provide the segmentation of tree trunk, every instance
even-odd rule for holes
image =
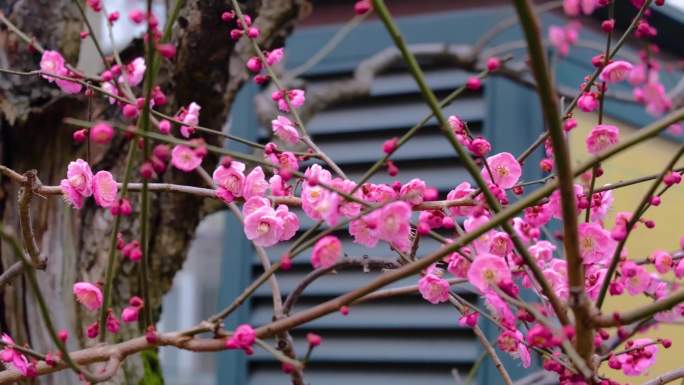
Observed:
[[[74,129],[62,123],[64,117],[115,117],[117,112],[96,94],[89,103],[87,96],[67,96],[42,78],[1,75],[0,80],[0,155],[3,164],[20,172],[35,168],[43,185],[55,185],[65,176],[67,163],[77,158],[89,159],[94,170],[110,169],[117,179],[122,178],[128,142],[120,138],[105,146],[75,145],[70,137]],[[174,38],[178,51],[173,61],[165,61],[158,82],[171,101],[165,112],[172,114],[180,107],[194,101],[202,106],[200,124],[217,129],[223,127],[236,94],[248,78],[244,63],[253,54],[247,41],[233,42],[229,37],[230,25],[221,21],[220,14],[231,7],[223,0],[187,0],[175,29]],[[81,210],[72,210],[59,198],[34,196],[31,204],[32,222],[42,257],[47,259],[47,268],[37,274],[56,327],[69,329],[71,337],[67,345],[72,350],[95,344],[85,337],[85,327],[98,316],[75,304],[70,287],[77,281],[103,282],[113,221],[108,211],[97,207],[91,198]],[[187,195],[153,194],[151,198],[150,269],[151,305],[158,320],[162,295],[169,289],[175,273],[181,268],[198,223],[207,212],[203,200]],[[72,0],[8,0],[2,10],[13,23],[48,49],[60,51],[70,63],[77,63],[80,46],[79,32],[84,28]],[[11,334],[19,344],[28,343],[33,349],[43,352],[55,349],[46,331],[33,297],[27,290],[22,277],[5,287],[0,300],[0,329]],[[262,31],[260,44],[267,49],[281,46],[303,10],[309,8],[304,0],[264,0],[247,3],[247,13],[258,16],[255,21]],[[41,55],[32,51],[12,33],[3,28],[0,32],[0,67],[24,70],[36,70]],[[139,265],[118,258],[112,305],[117,315],[131,295],[140,295]],[[0,208],[5,226],[18,229],[17,185],[3,179],[0,195]],[[140,356],[128,360],[111,383],[137,384],[146,374]],[[122,232],[127,240],[139,239],[137,217],[138,195],[131,195],[135,215],[122,220]],[[159,178],[166,182],[203,185],[195,173],[187,174],[170,168]],[[64,371],[39,379],[41,384],[72,384],[78,381],[73,373]],[[118,335],[108,337],[109,341],[139,335],[144,325],[123,325]],[[16,258],[4,244],[2,250],[2,270],[16,262]],[[218,160],[208,155],[202,166],[211,172]],[[209,143],[221,145],[217,137],[204,137]]]

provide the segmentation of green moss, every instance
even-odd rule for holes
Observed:
[[[138,385],[163,385],[164,383],[163,375],[159,360],[157,351],[153,350],[147,350],[140,353],[143,365],[144,372],[143,377],[138,383]]]

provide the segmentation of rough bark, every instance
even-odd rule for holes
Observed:
[[[3,164],[20,171],[35,169],[44,184],[58,184],[70,160],[89,157],[94,170],[110,169],[119,177],[123,172],[127,143],[120,139],[105,147],[92,146],[89,155],[84,145],[74,145],[71,139],[72,128],[61,123],[64,117],[88,118],[88,100],[85,96],[69,97],[43,79],[35,77],[0,76],[0,158]],[[166,112],[173,113],[180,107],[194,101],[202,106],[200,125],[216,128],[223,127],[236,94],[248,78],[244,63],[251,53],[247,42],[234,43],[228,36],[230,26],[221,21],[220,14],[229,8],[229,2],[222,0],[187,0],[173,34],[179,52],[173,62],[165,61],[159,79],[171,102]],[[85,326],[97,317],[74,305],[71,288],[75,281],[103,281],[113,218],[90,200],[82,210],[71,210],[59,198],[35,199],[32,206],[33,224],[41,254],[48,261],[46,270],[38,273],[43,292],[50,306],[56,326],[71,330],[70,348],[75,349],[94,344],[84,337]],[[152,304],[156,315],[161,311],[161,297],[170,288],[174,275],[182,266],[196,227],[206,213],[199,198],[178,194],[153,194],[151,207],[150,276]],[[80,44],[81,21],[71,0],[11,0],[4,3],[2,10],[20,29],[37,38],[45,48],[61,51],[70,63],[77,63]],[[19,343],[28,343],[38,351],[54,350],[30,294],[26,290],[22,280],[5,288],[0,299],[0,330],[9,331]],[[262,29],[262,45],[267,49],[282,45],[301,12],[308,7],[305,0],[265,0],[246,2],[247,12],[258,16],[254,22]],[[36,69],[40,57],[10,32],[0,29],[0,67],[19,69]],[[113,307],[118,314],[130,295],[139,295],[138,266],[120,260],[113,291]],[[17,186],[3,179],[0,199],[3,221],[7,226],[17,226]],[[138,357],[128,361],[111,383],[138,383],[144,374],[142,360]],[[159,178],[167,182],[201,185],[201,180],[194,175],[169,169]],[[72,373],[62,372],[39,379],[41,384],[69,384],[77,381]],[[93,119],[115,113],[101,97],[92,99]],[[138,238],[137,216],[123,221],[123,232],[127,239]],[[15,256],[3,245],[1,271],[15,263]],[[122,326],[121,338],[140,334],[138,326]],[[217,159],[206,157],[203,167],[213,169]],[[216,138],[206,137],[207,142],[218,143]],[[138,196],[132,195],[135,210]]]

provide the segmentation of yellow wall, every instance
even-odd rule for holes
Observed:
[[[667,191],[660,206],[651,208],[646,214],[646,218],[655,220],[656,228],[648,230],[642,224],[634,231],[627,244],[628,256],[637,259],[645,257],[656,249],[674,250],[678,248],[680,236],[684,235],[684,216],[682,212],[684,205],[684,193],[681,186]],[[621,154],[607,161],[603,166],[605,174],[597,180],[597,186],[660,172],[674,154],[678,144],[661,138],[656,138],[632,148],[628,153]],[[621,383],[640,384],[667,371],[684,366],[684,326],[667,325],[644,335],[651,337],[658,336],[673,339],[673,345],[667,351],[660,347],[659,358],[656,363],[647,374],[639,377],[629,377],[605,367],[604,372]],[[649,182],[614,190],[614,204],[605,226],[612,228],[615,213],[621,211],[633,211],[649,186]],[[578,162],[587,158],[588,154],[584,142],[587,134],[597,121],[597,115],[580,113],[575,116],[580,125],[570,133],[570,140],[573,157],[573,161]],[[608,300],[605,307],[606,311],[631,309],[640,304],[649,302],[643,297],[632,297],[626,294],[618,298]],[[622,138],[629,136],[635,129],[617,121],[608,119],[604,122],[620,127]]]

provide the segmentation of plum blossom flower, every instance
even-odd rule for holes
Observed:
[[[201,108],[197,103],[191,102],[186,111],[182,115],[182,119],[183,124],[180,128],[181,135],[185,138],[189,138],[194,132],[196,127],[199,123],[199,116]]]
[[[593,13],[597,6],[597,0],[563,0],[563,9],[566,15],[573,17],[579,16],[581,12],[586,15],[589,15]]]
[[[281,111],[286,112],[290,112],[290,105],[295,109],[303,105],[305,101],[305,92],[300,89],[293,89],[287,91],[287,98],[285,97],[285,93],[281,91],[277,91],[274,95],[273,99],[277,101],[278,106]],[[288,103],[288,99],[289,101],[289,106]]]
[[[190,172],[200,166],[202,162],[202,157],[198,155],[196,151],[189,147],[184,145],[176,145],[173,149],[171,155],[171,162],[174,167],[185,172]]]
[[[267,53],[266,58],[267,64],[270,66],[274,65],[278,63],[283,59],[284,55],[284,49],[282,48],[277,48]]]
[[[599,77],[603,81],[610,83],[617,83],[622,81],[627,78],[634,67],[631,63],[623,60],[617,60],[605,66],[601,72]]]
[[[276,209],[276,216],[282,220],[282,232],[279,240],[283,241],[291,239],[296,233],[299,230],[300,224],[298,216],[294,213],[289,211],[288,206],[284,205],[279,205]]]
[[[449,296],[449,282],[435,274],[429,273],[421,277],[418,284],[419,291],[425,300],[433,304],[441,303],[447,301]]]
[[[606,124],[599,124],[592,129],[586,139],[586,144],[588,152],[595,155],[616,144],[619,140],[619,128],[615,126]]]
[[[553,259],[553,254],[557,247],[552,243],[545,240],[541,240],[530,246],[528,250],[535,259],[539,265],[544,266]]]
[[[364,245],[371,248],[376,246],[379,240],[378,230],[377,232],[378,224],[378,219],[377,210],[376,212],[371,213],[351,222],[349,226],[349,232],[354,238],[354,243]]]
[[[263,196],[270,185],[268,183],[265,179],[265,175],[261,167],[257,166],[246,176],[243,190],[242,195],[246,200],[254,196]]]
[[[523,336],[521,332],[517,330],[504,330],[499,336],[497,340],[497,345],[502,351],[506,352],[513,357],[520,359],[524,368],[528,368],[531,363],[531,357],[528,349],[523,342]]]
[[[78,282],[73,285],[73,293],[78,301],[89,310],[96,310],[102,306],[103,302],[103,297],[102,292],[100,288],[88,282]]]
[[[585,271],[585,287],[588,297],[593,300],[596,300],[599,294],[601,288],[603,284],[604,279],[608,269],[600,267],[600,265],[592,265]]]
[[[577,106],[584,112],[593,112],[598,108],[599,104],[597,96],[591,92],[586,92],[582,94],[578,100]]]
[[[426,188],[426,184],[422,179],[415,178],[410,181],[402,186],[400,190],[400,197],[404,200],[408,202],[412,205],[418,205],[423,202]]]
[[[246,324],[242,324],[237,327],[234,332],[226,341],[225,345],[227,349],[241,349],[248,355],[253,354],[253,349],[252,347],[256,340],[256,332],[250,325]]]
[[[217,186],[217,196],[228,203],[233,201],[237,197],[243,196],[242,195],[245,183],[245,176],[244,174],[245,164],[237,161],[231,161],[229,166],[220,165],[216,168],[212,176],[214,182]]]
[[[291,120],[284,116],[279,115],[277,118],[271,121],[273,131],[276,136],[285,142],[293,145],[299,142],[300,138],[299,133],[293,122]]]
[[[616,241],[612,239],[609,232],[596,223],[579,223],[578,233],[580,249],[580,253],[585,264],[601,263],[612,257],[616,247]]]
[[[83,205],[84,199],[92,195],[92,183],[93,175],[89,165],[87,162],[81,159],[78,159],[69,163],[67,170],[67,178],[61,180],[60,185],[64,198],[74,207],[80,209]]]
[[[360,212],[362,207],[361,204],[353,201],[349,201],[341,197],[338,211],[341,214],[349,218],[357,216]],[[342,192],[349,194],[356,188],[356,183],[350,180],[338,178],[334,178],[331,182],[332,187]],[[352,194],[355,198],[362,199],[362,193],[359,189]]]
[[[486,182],[497,184],[496,185],[503,189],[507,189],[513,187],[518,181],[522,173],[521,166],[513,155],[507,152],[503,152],[487,158],[488,167],[482,169],[481,173]],[[493,175],[490,175],[490,170]]]
[[[650,338],[633,339],[631,347],[636,349],[623,354],[617,355],[617,359],[622,365],[621,367],[624,374],[630,376],[640,376],[656,363],[658,348]]]
[[[468,182],[462,182],[447,194],[447,200],[457,200],[466,198],[475,191]],[[476,208],[472,206],[453,206],[448,209],[452,215],[459,216],[464,216],[471,215]]]
[[[672,107],[672,102],[668,96],[662,83],[656,79],[652,79],[641,87],[634,88],[634,96],[637,101],[645,104],[647,112],[653,116],[659,116],[661,115]]]
[[[263,206],[244,217],[244,230],[246,237],[258,246],[267,247],[272,246],[279,242],[283,234],[283,220],[270,205]],[[256,196],[247,201],[261,197]]]
[[[37,376],[37,370],[34,363],[28,361],[28,360],[23,354],[16,350],[6,346],[0,353],[0,357],[4,363],[10,364],[24,376],[31,378]],[[14,340],[8,335],[3,333],[0,337],[3,343],[13,345],[15,345]]]
[[[624,285],[629,295],[635,296],[644,293],[649,287],[651,283],[651,276],[645,268],[629,260],[624,262],[620,268]]]
[[[41,58],[40,65],[41,70],[43,73],[41,76],[50,82],[55,82],[59,88],[66,93],[73,94],[80,92],[82,87],[81,84],[67,80],[62,79],[58,79],[50,75],[66,77],[73,75],[68,69],[65,64],[65,60],[59,52],[47,50],[43,53]]]
[[[142,57],[138,57],[132,61],[128,64],[124,66],[123,70],[125,71],[126,76],[122,73],[118,79],[119,83],[123,83],[127,78],[129,86],[134,87],[141,83],[144,76],[146,70],[146,66],[145,61]]]
[[[553,45],[561,56],[566,56],[569,52],[570,47],[576,43],[578,38],[580,25],[579,23],[570,23],[563,27],[554,25],[550,26],[548,34],[550,43]]]
[[[457,277],[463,278],[467,278],[467,273],[470,267],[471,263],[465,256],[457,252],[456,252],[449,255],[447,270],[453,275]]]
[[[314,246],[312,251],[311,260],[312,266],[317,269],[320,268],[327,268],[332,266],[337,262],[341,255],[342,247],[340,240],[337,237],[329,235],[318,240]]]
[[[114,134],[114,130],[108,123],[104,122],[97,122],[90,130],[90,137],[93,142],[101,144],[105,144],[109,142],[112,138]]]
[[[111,208],[117,201],[118,186],[111,173],[107,171],[99,171],[93,176],[92,183],[93,195],[95,200],[98,205],[104,208]]]
[[[653,263],[658,273],[662,274],[666,274],[673,268],[674,264],[673,258],[671,254],[666,251],[662,250],[657,250],[651,254],[650,259]]]
[[[511,273],[504,259],[495,255],[483,253],[478,255],[472,263],[468,271],[468,278],[469,282],[479,289],[482,293],[488,291],[491,285],[497,285],[502,282],[511,280]]]
[[[379,238],[390,243],[394,247],[401,251],[408,251],[410,244],[409,236],[410,230],[411,206],[407,203],[402,201],[398,201],[389,204],[382,208],[378,216],[377,226]]]

